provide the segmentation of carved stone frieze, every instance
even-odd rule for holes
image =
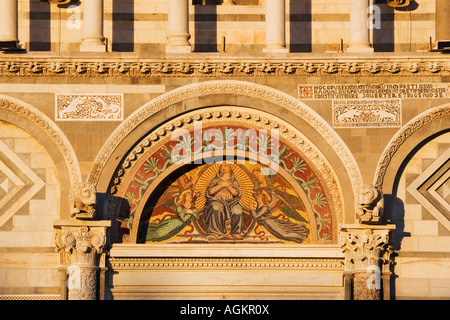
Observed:
[[[245,270],[250,269],[261,269],[265,270],[270,269],[287,269],[291,270],[298,269],[322,269],[343,270],[342,259],[298,258],[132,258],[112,257],[109,261],[113,269],[141,269],[164,270],[178,269],[189,270],[220,270],[241,269]]]
[[[385,252],[391,252],[391,237],[390,233],[394,226],[378,226],[381,228],[373,228],[361,225],[362,226],[348,227],[344,226],[341,230],[340,239],[340,243],[342,251],[345,255],[345,267],[346,271],[367,271],[372,266],[379,266],[381,262],[389,258],[385,254]]]
[[[106,55],[104,61],[77,58],[71,59],[56,59],[51,57],[33,58],[24,57],[16,58],[11,57],[0,59],[0,76],[83,76],[104,77],[108,76],[123,77],[139,77],[172,76],[180,77],[217,76],[225,75],[230,76],[283,76],[288,75],[307,76],[318,75],[323,76],[340,74],[348,76],[355,75],[420,75],[441,73],[447,75],[450,71],[450,62],[446,58],[429,55],[424,57],[404,59],[392,57],[388,58],[376,57],[369,59],[354,57],[345,57],[338,59],[306,59],[292,58],[287,60],[279,60],[249,57],[248,59],[212,59],[202,60],[192,59],[182,61],[165,59],[144,61],[137,58],[108,59]]]

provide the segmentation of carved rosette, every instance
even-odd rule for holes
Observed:
[[[104,252],[107,242],[107,229],[110,225],[110,221],[103,222],[101,221],[93,221],[86,223],[70,220],[55,225],[56,231],[56,246],[57,250],[60,254],[61,264],[66,267],[68,298],[70,300],[95,300],[97,296],[97,275],[100,255]]]
[[[391,232],[394,228],[392,225],[371,227],[362,225],[356,225],[352,227],[343,226],[340,235],[340,244],[345,257],[345,271],[353,274],[353,299],[358,300],[379,300],[381,296],[381,274],[388,272],[391,261],[390,258],[392,252],[391,237]]]

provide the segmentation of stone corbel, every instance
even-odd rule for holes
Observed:
[[[107,234],[108,230],[111,225],[111,221],[92,221],[70,220],[58,220],[53,224],[56,231],[56,244],[57,250],[60,254],[61,271],[63,280],[62,297],[66,296],[70,300],[96,300],[98,289],[98,274],[100,258],[107,248]]]
[[[375,225],[342,225],[340,232],[340,243],[342,251],[345,256],[345,268],[344,275],[347,288],[346,298],[358,300],[380,300],[382,291],[384,294],[384,299],[389,299],[389,282],[390,273],[389,268],[391,261],[390,257],[392,252],[392,233],[396,225],[373,226]]]
[[[382,193],[377,187],[372,185],[367,184],[363,186],[362,191],[358,199],[357,216],[361,224],[380,224],[384,209],[384,198]]]

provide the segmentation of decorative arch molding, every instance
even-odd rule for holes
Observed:
[[[68,139],[57,125],[47,116],[36,108],[25,102],[15,98],[4,95],[0,95],[0,120],[13,124],[27,132],[41,143],[49,154],[56,166],[61,181],[63,197],[68,194],[70,188],[81,182],[81,174],[76,155]],[[64,201],[62,207],[63,211],[67,205]]]
[[[400,129],[392,138],[384,150],[378,163],[374,178],[373,184],[385,193],[391,193],[394,185],[396,176],[399,169],[405,159],[410,153],[415,148],[422,142],[428,138],[440,132],[448,131],[450,127],[450,104],[446,104],[430,109],[420,114],[411,120]]]
[[[226,106],[219,108],[209,108],[197,110],[181,116],[170,121],[146,136],[134,148],[125,159],[113,178],[108,191],[108,197],[106,206],[107,218],[114,220],[118,218],[123,207],[129,207],[130,218],[126,217],[126,224],[131,231],[127,242],[136,243],[142,215],[147,199],[171,173],[182,167],[184,163],[172,163],[170,151],[174,150],[172,137],[179,129],[189,133],[196,129],[196,123],[201,123],[204,128],[226,128],[225,131],[234,128],[256,130],[276,130],[279,141],[280,154],[287,155],[276,168],[278,174],[287,180],[306,205],[305,210],[308,214],[314,241],[337,241],[337,232],[343,220],[344,210],[344,198],[337,174],[326,158],[316,146],[298,130],[280,119],[266,113],[254,110],[250,114],[246,108]],[[193,163],[195,159],[205,159],[211,156],[211,152],[202,152],[189,156],[186,163]],[[253,159],[257,164],[255,153],[245,152],[242,158]],[[324,233],[316,230],[323,228],[329,231]],[[295,166],[301,162],[304,166]],[[195,141],[195,130],[193,136]]]
[[[163,131],[163,123],[177,115],[198,109],[208,107],[229,105],[249,108],[249,110],[261,110],[275,115],[298,128],[315,143],[319,140],[323,142],[320,148],[339,173],[341,183],[345,180],[346,184],[341,186],[343,190],[352,190],[351,195],[345,197],[348,205],[345,216],[349,217],[346,223],[353,223],[356,197],[362,185],[362,177],[358,166],[352,154],[344,142],[328,123],[309,107],[295,98],[281,91],[262,85],[242,81],[228,80],[219,81],[209,81],[192,84],[181,87],[160,96],[147,103],[133,113],[113,132],[98,154],[87,180],[91,184],[96,185],[99,192],[106,192],[111,179],[110,170],[116,170],[127,156],[134,156],[128,153],[147,133],[159,127]],[[160,133],[154,132],[156,136]]]

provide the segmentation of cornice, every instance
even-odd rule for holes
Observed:
[[[322,54],[303,53],[299,54],[271,55],[251,55],[206,54],[194,53],[187,55],[154,55],[110,53],[97,55],[74,53],[30,53],[21,55],[0,55],[0,76],[25,76],[38,77],[42,76],[89,77],[228,77],[263,76],[414,76],[450,75],[450,58],[443,54],[427,53],[400,53],[348,54],[344,53]]]
[[[276,258],[110,258],[109,262],[114,270],[132,269],[173,270],[178,270],[181,268],[185,270],[202,269],[200,270],[234,270],[261,269],[265,270],[272,269],[286,269],[290,270],[301,269],[329,269],[339,271],[343,270],[343,259],[320,259]]]

